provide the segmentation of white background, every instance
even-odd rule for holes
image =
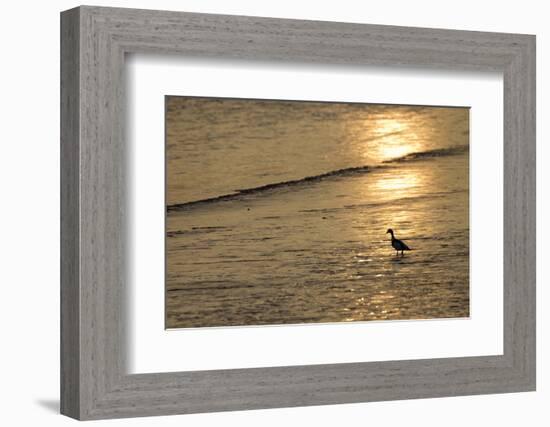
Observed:
[[[73,421],[57,415],[59,372],[59,108],[59,11],[79,4],[69,1],[4,3],[0,28],[3,43],[0,86],[1,125],[0,166],[0,184],[2,199],[0,214],[0,282],[2,293],[0,299],[1,349],[0,356],[3,369],[0,388],[2,407],[0,415],[3,425],[67,425]],[[545,426],[549,424],[550,374],[547,361],[550,338],[548,331],[548,291],[544,286],[549,280],[548,269],[542,268],[549,251],[542,243],[550,237],[547,224],[541,219],[550,217],[547,186],[549,172],[542,167],[549,161],[548,124],[542,121],[550,115],[547,79],[550,69],[548,13],[543,1],[485,2],[464,0],[460,2],[422,1],[364,2],[341,0],[337,2],[228,0],[158,1],[96,1],[103,5],[294,18],[493,31],[537,33],[538,145],[538,264],[538,391],[534,393],[476,396],[284,409],[108,421],[108,425],[180,425],[185,422],[187,426],[325,425],[358,424],[424,426],[459,426],[485,424],[504,426],[530,425]]]
[[[245,61],[214,61],[133,54],[127,61],[128,95],[128,134],[131,191],[128,220],[131,224],[130,271],[130,372],[135,373],[279,366],[502,354],[502,251],[486,251],[487,240],[498,246],[502,243],[503,209],[502,75],[498,73],[436,71],[366,67],[353,71],[340,67],[299,66]],[[335,324],[284,325],[257,327],[197,328],[164,331],[164,287],[158,285],[164,281],[164,187],[165,183],[164,94],[176,95],[315,100],[402,104],[470,106],[470,191],[470,257],[470,318],[374,322],[354,322]]]

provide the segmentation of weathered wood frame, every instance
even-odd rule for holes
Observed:
[[[61,13],[61,413],[79,419],[93,419],[329,404],[474,394],[527,391],[535,389],[535,36],[523,35],[337,23],[83,6]],[[126,268],[124,96],[124,65],[125,53],[164,53],[199,56],[358,65],[365,64],[443,68],[453,70],[490,70],[504,73],[504,355],[494,356],[205,371],[128,375],[125,369],[125,288]]]

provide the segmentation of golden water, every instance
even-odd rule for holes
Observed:
[[[167,248],[166,319],[168,328],[189,327],[465,317],[469,315],[469,109],[427,107],[169,97],[167,101],[167,205],[181,207],[167,212]],[[389,227],[414,250],[397,257],[385,232]],[[299,181],[303,178],[367,164],[370,168],[351,173],[344,172],[318,179]],[[289,181],[294,183],[240,195],[234,191]],[[226,195],[231,196],[217,201],[188,203]],[[422,153],[397,161],[389,161],[412,153]]]

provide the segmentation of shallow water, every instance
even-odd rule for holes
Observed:
[[[188,327],[464,317],[469,316],[469,260],[468,109],[308,103],[274,103],[255,101],[223,101],[169,97],[167,112],[167,261],[166,312],[167,328]],[[393,249],[385,229],[392,228],[413,250],[400,257]],[[357,171],[344,171],[304,181],[304,177],[365,165]],[[292,182],[242,194],[235,191],[288,181]],[[262,135],[261,141],[248,137],[256,132]],[[219,200],[191,203],[222,196]],[[425,153],[389,161],[413,153]]]

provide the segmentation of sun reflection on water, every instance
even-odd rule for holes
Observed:
[[[421,126],[409,117],[403,115],[403,113],[396,111],[391,116],[377,117],[373,119],[368,125],[371,130],[379,139],[377,146],[376,153],[379,161],[384,161],[404,156],[412,152],[423,150],[423,145],[421,141],[424,140],[425,135],[418,135],[424,130]]]
[[[421,182],[422,177],[419,175],[411,172],[410,170],[409,173],[405,175],[389,176],[385,175],[384,179],[377,180],[374,184],[377,190],[382,191],[395,191],[404,192],[411,189],[419,186]]]

